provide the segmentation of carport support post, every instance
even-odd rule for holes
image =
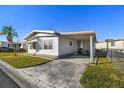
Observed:
[[[93,37],[94,36],[90,35],[90,64],[93,60]]]

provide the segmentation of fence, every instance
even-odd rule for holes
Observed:
[[[124,50],[118,50],[120,49],[116,50],[109,50],[107,54],[107,58],[111,60],[113,62],[124,62]]]

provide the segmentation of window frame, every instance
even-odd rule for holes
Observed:
[[[115,41],[112,41],[111,44],[111,46],[115,46]]]
[[[30,45],[30,49],[36,49],[37,45],[37,42],[32,42]]]
[[[50,40],[44,40],[43,43],[43,49],[46,50],[53,50],[53,39],[48,39]]]

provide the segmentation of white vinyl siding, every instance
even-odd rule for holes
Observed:
[[[62,55],[76,52],[78,49],[77,45],[77,41],[73,40],[63,37],[59,37],[59,55]]]
[[[53,56],[58,56],[58,53],[59,51],[58,51],[58,37],[40,37],[40,38],[38,38],[38,40],[34,39],[34,41],[37,41],[37,48],[36,49],[30,49],[30,44],[28,45],[28,53],[35,53],[36,52],[36,54],[43,54],[43,55],[53,55]],[[45,47],[44,47],[44,41],[48,43],[45,43]],[[32,41],[33,41],[33,40]],[[31,41],[30,41],[31,42]],[[45,48],[45,49],[44,49]],[[37,50],[38,50],[38,51]],[[36,51],[37,51],[37,52]]]

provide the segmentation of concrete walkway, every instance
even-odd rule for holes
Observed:
[[[64,88],[68,87],[69,88],[77,88],[81,87],[79,81],[81,76],[85,70],[89,61],[89,58],[67,58],[65,59],[61,59],[50,62],[49,63],[38,66],[28,68],[18,69],[19,73],[20,71],[22,72],[37,79],[41,82],[43,83],[41,84],[39,83],[37,84],[40,88],[40,85],[45,84],[43,85],[48,85],[45,87],[51,87]]]

